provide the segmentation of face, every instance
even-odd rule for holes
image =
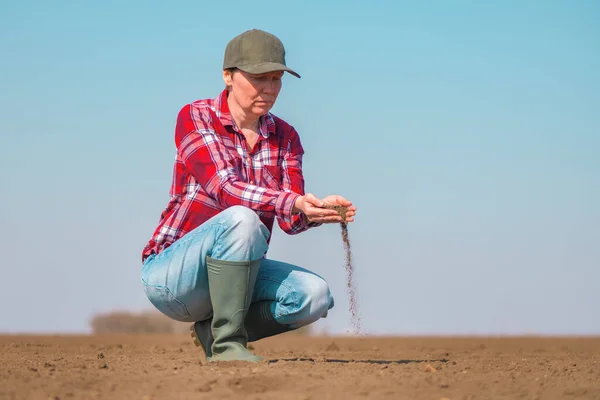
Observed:
[[[242,109],[247,114],[252,114],[259,117],[268,113],[274,105],[282,86],[282,81],[283,71],[276,71],[260,74],[251,74],[238,70],[233,73],[226,71],[223,72],[223,78],[227,86],[230,87],[229,99]]]

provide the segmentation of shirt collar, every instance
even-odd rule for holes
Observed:
[[[231,116],[227,100],[227,89],[224,89],[218,97],[214,99],[214,107],[216,115],[224,126],[230,126],[235,127],[235,124]],[[270,112],[266,115],[259,118],[259,131],[262,136],[266,138],[271,134],[276,133],[275,124],[275,120]]]

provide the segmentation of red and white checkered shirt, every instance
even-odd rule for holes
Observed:
[[[230,114],[227,101],[226,89],[216,98],[196,101],[183,107],[178,115],[175,132],[175,142],[177,150],[169,201],[162,213],[157,228],[142,253],[142,262],[151,254],[158,254],[177,240],[226,208],[239,204],[255,211],[271,233],[275,217],[283,231],[289,234],[297,234],[320,224],[308,223],[302,213],[292,215],[293,206],[297,198],[304,194],[304,180],[302,172],[302,156],[304,152],[297,131],[284,121],[270,113],[260,119],[258,140],[253,150],[249,153],[244,136],[237,129]]]

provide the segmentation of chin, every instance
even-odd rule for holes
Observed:
[[[262,116],[268,114],[272,107],[254,107],[252,111],[255,115],[260,116]]]

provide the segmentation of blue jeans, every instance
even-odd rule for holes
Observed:
[[[184,236],[157,255],[152,255],[145,260],[142,270],[142,280],[148,300],[162,313],[175,320],[187,322],[203,321],[212,317],[212,307],[210,299],[206,263],[206,256],[220,260],[241,261],[262,260],[253,295],[252,302],[271,301],[271,311],[276,321],[293,329],[309,324],[327,315],[328,310],[334,306],[334,301],[326,281],[315,273],[291,264],[263,258],[268,249],[269,230],[264,226],[255,212],[242,206],[233,206],[223,211]]]

